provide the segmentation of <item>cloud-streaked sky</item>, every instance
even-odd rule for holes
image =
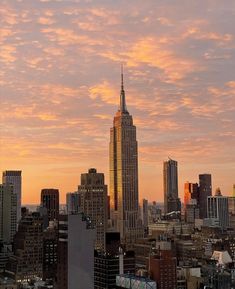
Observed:
[[[213,191],[218,185],[225,195],[231,194],[235,176],[235,0],[230,0],[71,0],[0,0],[0,61],[1,133],[0,169],[21,169],[23,173],[23,203],[39,203],[40,189],[48,187],[60,188],[61,199],[64,203],[66,192],[75,191],[80,181],[80,174],[90,167],[96,167],[99,172],[104,172],[108,184],[108,160],[109,130],[118,107],[120,84],[120,62],[125,65],[125,86],[128,109],[133,116],[137,131],[139,146],[139,172],[140,196],[159,201],[163,200],[162,185],[162,162],[169,156],[178,161],[179,171],[179,191],[182,198],[184,181],[197,182],[199,173],[211,172],[213,180]]]

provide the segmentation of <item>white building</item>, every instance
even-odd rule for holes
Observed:
[[[218,221],[218,225],[223,229],[227,229],[229,226],[229,212],[228,197],[225,197],[221,195],[214,195],[216,196],[211,196],[207,197],[207,205],[208,219],[217,219]]]
[[[22,184],[21,171],[15,170],[8,170],[3,172],[2,181],[3,184],[12,184],[14,189],[14,192],[17,196],[17,222],[18,224],[21,218],[21,207],[22,189]]]
[[[4,185],[0,185],[0,240],[4,242],[5,243],[11,243],[16,232],[17,228],[17,196],[14,192],[14,189],[12,185],[2,184]]]

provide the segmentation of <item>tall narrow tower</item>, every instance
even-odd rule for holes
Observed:
[[[138,156],[136,134],[136,128],[133,124],[133,120],[127,109],[125,98],[125,94],[123,80],[123,71],[121,77],[120,106],[113,120],[113,126],[110,130],[110,201],[112,218],[115,229],[119,231],[121,236],[122,242],[127,243],[131,243],[135,241],[137,237],[141,236],[142,232],[138,215],[138,205],[139,201],[138,186]]]
[[[171,159],[167,160],[169,161],[164,161],[163,166],[163,173],[164,193],[164,208],[165,214],[167,214],[173,211],[180,211],[180,201],[178,197],[178,166],[177,161],[175,161]]]

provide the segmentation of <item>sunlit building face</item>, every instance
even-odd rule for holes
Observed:
[[[110,131],[110,197],[113,225],[121,234],[122,240],[128,243],[134,241],[141,233],[140,225],[138,215],[138,149],[136,137],[136,128],[133,124],[133,120],[126,107],[125,98],[125,94],[122,81],[120,97],[120,107],[114,118],[113,125]]]

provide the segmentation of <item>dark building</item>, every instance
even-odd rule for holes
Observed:
[[[41,217],[39,213],[34,212],[26,215],[22,218],[19,224],[18,231],[15,236],[14,241],[14,255],[10,257],[6,267],[8,273],[12,277],[17,281],[29,281],[37,277],[42,279],[43,259],[43,232],[42,230],[43,226],[43,222]]]
[[[134,274],[135,272],[135,259],[134,252],[132,251],[128,251],[123,255],[103,255],[95,254],[94,271],[94,279],[95,289],[111,289],[115,288],[116,282],[116,276],[121,273],[120,272],[120,267],[123,271],[122,273],[126,273]]]
[[[106,232],[106,253],[110,255],[116,255],[118,254],[121,243],[120,238],[120,233],[118,232]]]
[[[57,249],[58,243],[58,232],[56,228],[47,228],[43,233],[43,280],[47,280],[50,279],[55,280],[57,271],[57,263],[58,253]]]
[[[164,194],[164,209],[165,215],[174,211],[176,212],[181,210],[181,205],[180,200],[178,196],[178,165],[177,161],[170,159],[168,161],[164,161],[163,166],[163,174]]]
[[[200,218],[207,218],[207,197],[212,195],[212,187],[211,178],[211,174],[200,174],[199,177],[199,202]]]
[[[47,209],[47,212],[49,220],[50,221],[58,220],[59,212],[59,190],[57,189],[42,189],[41,194],[41,205]]]
[[[160,289],[176,289],[177,287],[177,277],[176,270],[177,262],[176,257],[173,257],[171,251],[166,250],[166,251],[159,250],[158,254],[150,256],[149,265],[149,270],[151,279],[155,281],[157,284],[157,288]]]
[[[57,271],[56,288],[59,289],[67,289],[68,287],[68,241],[67,243],[68,235],[68,216],[66,215],[59,215],[58,230],[58,258],[57,263],[58,261],[57,267]]]

